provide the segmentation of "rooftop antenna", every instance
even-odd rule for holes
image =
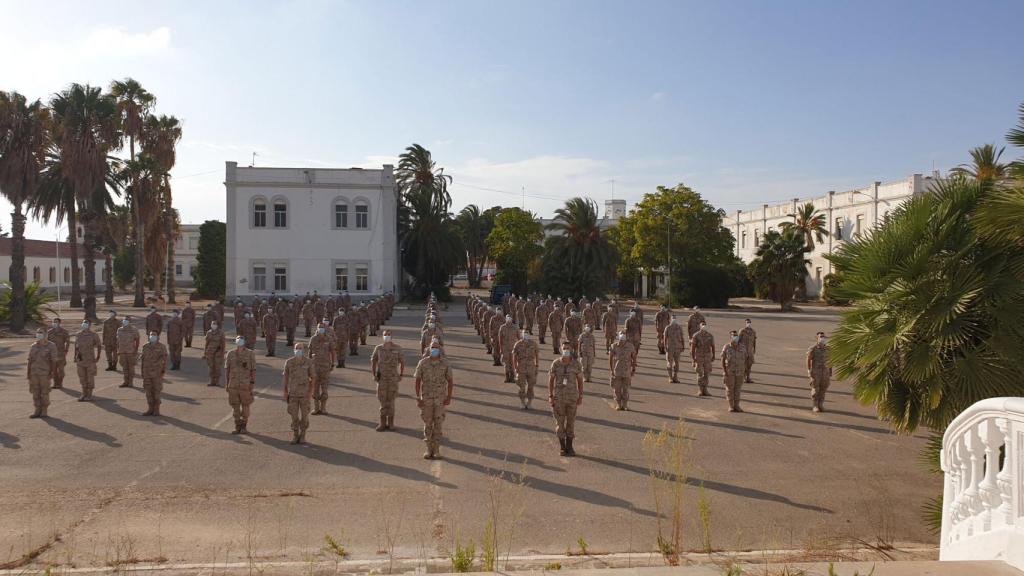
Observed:
[[[522,192],[522,208],[525,212],[525,186],[524,184],[521,188]]]
[[[250,167],[254,167],[255,163],[256,156],[258,155],[256,151],[255,150],[252,154],[252,159],[250,165]]]

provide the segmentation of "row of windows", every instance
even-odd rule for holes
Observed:
[[[276,198],[270,203],[262,198],[255,198],[251,205],[251,221],[254,228],[268,228],[268,221],[272,223],[273,228],[288,228],[288,204],[286,199]],[[339,198],[333,202],[333,228],[345,228],[368,229],[370,220],[369,204],[366,200],[360,199],[355,200],[352,207],[347,200]],[[350,213],[354,216],[350,220]]]
[[[835,240],[840,240],[848,239],[852,237],[859,238],[862,234],[864,222],[864,214],[857,214],[854,221],[852,236],[848,234],[844,236],[844,217],[836,217],[832,234]],[[747,248],[747,233],[744,229],[741,233],[740,244],[741,249]],[[754,247],[759,246],[761,238],[759,229],[754,228]],[[888,218],[890,213],[888,210],[884,213],[882,221],[885,222]],[[775,227],[769,227],[768,230],[772,231]]]
[[[183,265],[179,263],[180,264],[175,264],[175,277],[181,277],[183,272]],[[189,264],[189,278],[194,276],[195,265]]]
[[[48,283],[52,285],[57,283],[57,275],[56,268],[51,266],[48,271]],[[34,266],[32,270],[32,282],[37,283],[41,283],[41,268],[38,266]],[[63,275],[62,283],[67,284],[71,284],[71,271],[70,267],[64,267],[62,277]],[[105,282],[107,272],[104,267],[102,274]],[[23,274],[27,274],[27,269],[23,268]]]
[[[252,262],[251,287],[252,292],[267,292],[272,291],[285,292],[289,291],[288,274],[288,264],[281,262]],[[369,290],[369,263],[335,263],[333,269],[335,284],[335,290],[339,292],[344,291],[364,292]]]

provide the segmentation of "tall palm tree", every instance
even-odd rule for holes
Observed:
[[[1024,102],[1019,107],[1018,111],[1019,115],[1018,124],[1008,132],[1006,138],[1009,143],[1017,147],[1024,148]],[[1011,162],[1010,169],[1011,175],[1018,180],[1024,180],[1024,158]]]
[[[825,215],[816,209],[813,203],[808,202],[798,208],[796,212],[786,215],[793,218],[793,222],[782,222],[780,227],[784,233],[791,233],[802,240],[807,247],[809,252],[814,251],[816,241],[820,244],[829,233],[827,227]]]
[[[112,203],[106,191],[107,180],[111,170],[107,154],[120,146],[120,119],[114,99],[109,95],[104,94],[101,88],[76,83],[52,97],[51,106],[54,119],[54,141],[59,153],[63,173],[72,186],[84,223],[85,314],[88,319],[96,319],[96,285],[94,251],[97,223]]]
[[[405,149],[399,158],[399,163],[395,173],[396,179],[403,201],[401,205],[407,209],[412,202],[412,197],[422,195],[430,198],[432,211],[447,213],[451,205],[451,198],[447,188],[453,177],[444,174],[444,168],[438,168],[432,158],[431,152],[420,145],[415,143]],[[399,233],[408,228],[410,214],[399,211]]]
[[[166,280],[167,302],[171,304],[175,303],[174,281],[174,239],[177,232],[177,214],[173,211],[172,192],[170,182],[170,172],[176,162],[176,146],[182,136],[181,122],[174,116],[149,116],[146,120],[143,141],[143,150],[154,158],[164,175],[159,189],[161,208],[158,219],[161,231],[165,237],[161,244],[167,253],[161,261],[166,260]],[[158,283],[156,289],[158,293],[161,288]]]
[[[10,310],[10,331],[17,333],[23,332],[25,321],[25,295],[24,234],[26,218],[22,211],[22,205],[33,198],[37,192],[49,138],[50,113],[40,100],[30,103],[20,93],[0,91],[0,192],[13,204],[12,219],[12,259],[9,271],[11,283]]]
[[[113,271],[113,255],[126,245],[131,231],[131,214],[129,208],[124,205],[114,205],[100,223],[97,241],[104,256],[105,261],[104,272],[106,283],[104,298],[107,305],[114,304]],[[122,184],[118,179],[118,185]]]
[[[501,209],[497,207],[481,211],[477,205],[471,204],[462,209],[455,219],[462,242],[466,250],[466,261],[467,277],[470,287],[478,288],[481,286],[483,268],[490,257],[486,239],[494,227],[494,217]]]
[[[612,274],[617,266],[619,257],[617,249],[600,229],[597,204],[589,198],[576,197],[567,201],[563,207],[556,210],[553,222],[547,225],[547,229],[556,234],[547,241],[545,249],[549,253],[548,261],[567,275],[570,290],[574,297],[604,293]]]
[[[996,148],[994,144],[986,144],[969,150],[973,161],[969,164],[962,164],[950,170],[950,174],[967,176],[983,182],[999,182],[1007,177],[1010,165],[999,162],[1006,147]]]
[[[112,96],[116,99],[118,112],[121,116],[123,134],[128,137],[130,155],[129,161],[136,161],[135,144],[143,135],[145,127],[145,120],[156,101],[155,97],[143,88],[140,83],[131,78],[112,82],[110,90]],[[145,225],[141,208],[142,203],[139,199],[129,197],[134,219],[133,238],[136,246],[135,257],[136,269],[134,307],[145,307],[143,247],[144,248]],[[134,186],[134,179],[128,185],[129,191],[142,191],[144,186]]]
[[[804,284],[805,279],[808,274],[807,268],[809,261],[804,257],[809,251],[803,239],[791,232],[780,233],[775,231],[770,231],[765,234],[762,244],[758,247],[755,258],[748,267],[750,277],[760,295],[768,297],[779,304],[782,311],[789,309],[797,289]]]

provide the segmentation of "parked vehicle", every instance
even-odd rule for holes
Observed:
[[[500,304],[504,296],[512,293],[512,285],[497,285],[492,288],[490,294],[490,304]]]

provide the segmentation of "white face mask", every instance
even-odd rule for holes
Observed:
[[[636,316],[636,312],[635,311],[631,311],[630,313],[630,317],[634,317]]]
[[[746,321],[745,323],[746,327],[751,327],[751,323],[750,321]]]
[[[88,330],[90,326],[91,325],[87,322],[83,322],[81,326],[83,330]]]
[[[241,338],[240,339],[236,339],[236,346],[239,348],[241,348],[245,346],[245,340]]]
[[[677,324],[677,319],[673,317],[670,322],[672,324]]]
[[[390,335],[384,335],[383,338],[383,342],[387,343],[391,342],[392,338],[392,336]]]
[[[529,340],[529,333],[523,333],[522,335],[522,339],[525,341]]]
[[[293,351],[293,355],[296,357],[300,357],[303,356],[303,350],[301,349],[294,349]]]
[[[35,337],[37,341],[41,341],[43,340],[45,335],[41,333],[37,333],[35,336]]]
[[[732,342],[737,343],[739,342],[740,338],[738,335],[734,335],[732,337],[731,336]]]
[[[216,323],[212,323],[211,325],[211,329],[216,330],[218,328],[218,324]]]
[[[179,314],[178,312],[174,312],[172,315],[175,319],[179,318]]]
[[[128,326],[129,324],[129,320],[125,319],[122,320],[122,325],[124,326]]]
[[[822,336],[818,338],[818,342],[823,345],[827,343],[827,338],[823,336]]]
[[[321,327],[318,328],[318,333],[321,334],[325,334],[327,328]]]
[[[512,317],[510,316],[506,316],[505,318],[505,322],[507,323],[511,323],[512,321]]]
[[[618,337],[618,341],[621,342],[625,342],[626,340],[626,336],[624,335],[619,335]]]
[[[584,331],[588,333],[591,332],[592,328],[590,326],[586,326],[584,329]]]
[[[149,341],[150,343],[154,343],[157,342],[158,338],[158,336],[156,335],[150,335],[149,337]]]
[[[436,327],[436,324],[432,322],[430,323],[428,323],[428,328],[433,329]]]
[[[60,327],[60,323],[55,321],[51,324],[53,329],[54,327],[55,329]]]
[[[562,350],[562,357],[565,358],[571,358],[572,352],[571,350]]]
[[[114,318],[116,317],[116,313],[112,312],[108,314],[109,318]]]

